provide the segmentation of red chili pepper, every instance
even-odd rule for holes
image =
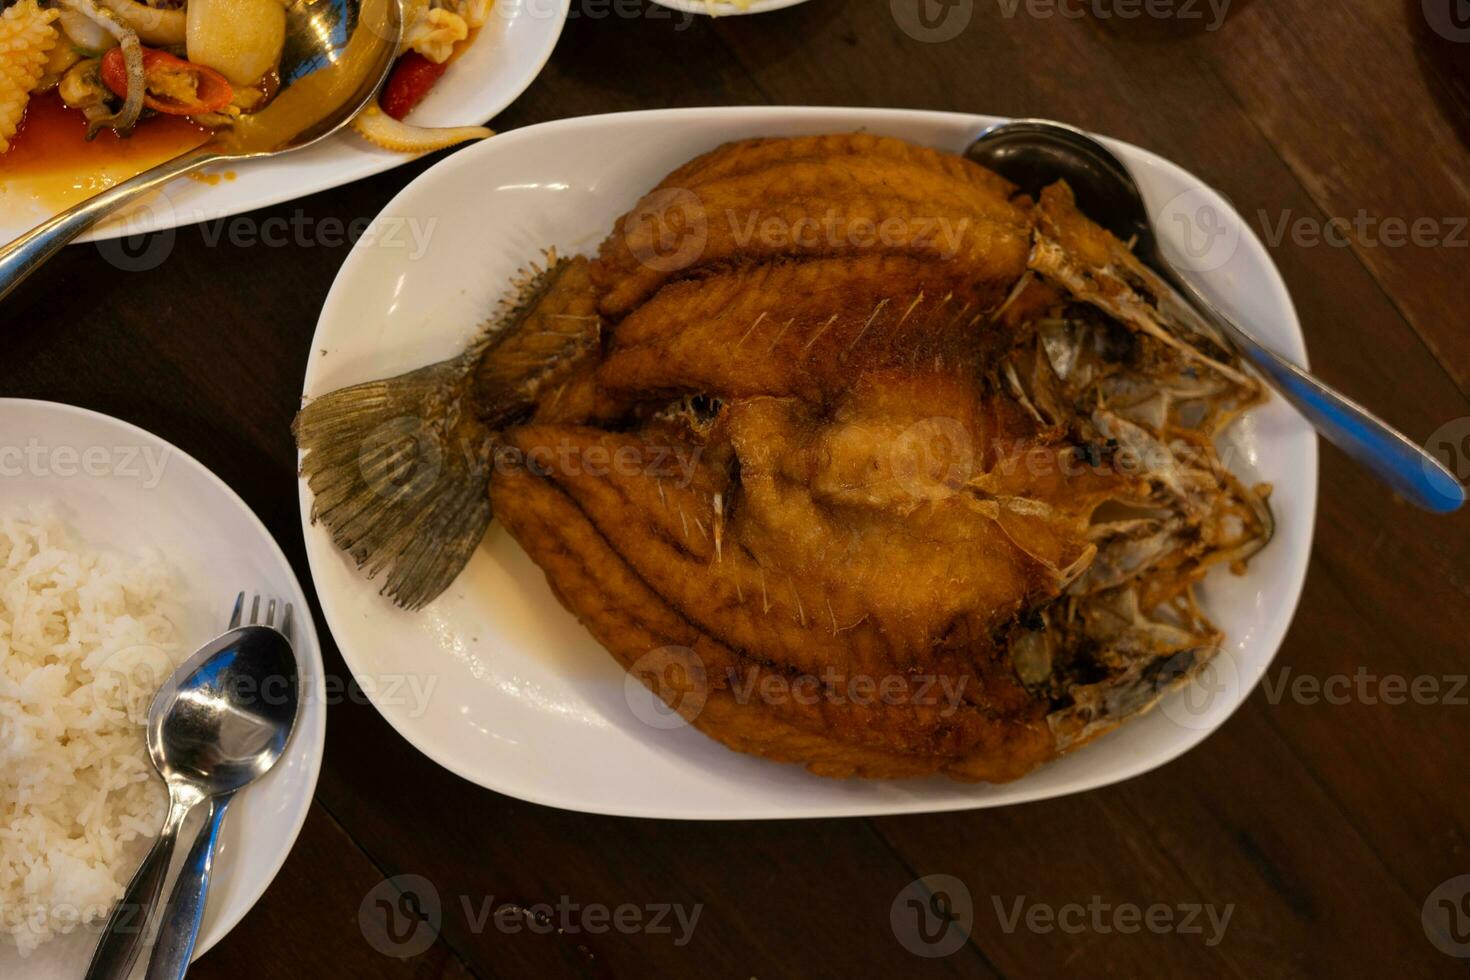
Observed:
[[[233,97],[233,88],[225,77],[212,69],[181,59],[167,52],[144,47],[142,51],[145,90],[144,103],[149,108],[162,113],[174,115],[194,115],[218,110],[229,104]],[[165,96],[157,96],[151,91],[150,80],[167,71],[184,71],[195,77],[195,98],[187,103]],[[108,50],[101,60],[100,73],[103,83],[117,95],[125,97],[127,93],[127,71],[122,49],[115,47]]]
[[[383,88],[379,101],[381,110],[390,117],[401,120],[421,101],[446,70],[447,64],[436,63],[414,51],[409,51],[399,58]]]

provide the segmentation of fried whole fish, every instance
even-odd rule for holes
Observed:
[[[1230,420],[1263,397],[1230,350],[1115,239],[1081,215],[1064,184],[1030,201],[995,174],[959,157],[868,134],[731,143],[680,167],[621,220],[594,260],[556,257],[527,271],[479,339],[458,359],[312,399],[295,422],[315,519],[399,605],[415,610],[435,599],[466,564],[493,518],[500,521],[543,569],[555,594],[617,659],[699,729],[730,747],[836,776],[901,777],[940,772],[961,780],[1012,780],[1141,712],[1208,662],[1223,639],[1195,602],[1193,587],[1215,564],[1240,570],[1273,533],[1266,487],[1245,487],[1220,463],[1213,444]]]

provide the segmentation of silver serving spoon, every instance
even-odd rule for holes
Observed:
[[[1270,349],[1214,304],[1171,264],[1161,249],[1140,189],[1126,166],[1097,140],[1078,129],[1051,121],[1026,119],[1008,122],[986,129],[965,154],[1032,194],[1061,178],[1073,189],[1082,212],[1122,240],[1136,239],[1134,253],[1221,332],[1232,340],[1255,369],[1325,437],[1411,502],[1431,512],[1451,513],[1465,504],[1465,489],[1440,461],[1368,410]]]
[[[211,819],[195,845],[176,886],[170,912],[159,934],[148,976],[184,976],[202,915],[213,849],[226,805],[233,795],[268,772],[283,754],[299,712],[300,678],[291,643],[277,629],[254,625],[233,629],[204,646],[180,667],[157,693],[148,711],[147,738],[151,760],[168,785],[170,806],[163,830],[108,920],[85,977],[89,980],[126,980],[147,941],[178,836],[188,814],[201,803],[212,803]]]
[[[184,174],[221,162],[273,156],[309,146],[339,130],[372,100],[396,58],[402,31],[400,0],[286,0],[287,30],[279,71],[281,87],[272,102],[259,112],[241,117],[235,125],[219,130],[202,147],[154,167],[60,213],[0,249],[0,300],[72,239],[109,214]]]

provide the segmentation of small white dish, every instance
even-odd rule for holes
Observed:
[[[325,734],[324,673],[318,639],[304,594],[283,553],[264,526],[232,490],[194,459],[156,436],[120,420],[73,406],[17,399],[0,399],[0,509],[51,501],[88,546],[132,553],[143,547],[155,548],[172,563],[185,593],[181,641],[187,653],[225,630],[236,593],[244,588],[291,602],[296,607],[294,645],[302,673],[303,709],[285,755],[268,774],[237,797],[226,820],[195,958],[202,955],[228,933],[265,891],[284,862],[308,814],[321,765]],[[0,946],[0,977],[24,977],[28,980],[72,980],[83,975],[100,933],[101,922],[50,942],[23,960],[13,946]],[[176,865],[188,849],[185,842],[176,855]]]
[[[743,7],[727,0],[653,0],[657,4],[682,12],[720,17],[756,14],[779,10],[807,2],[807,0],[751,0],[748,6]]]
[[[1235,426],[1233,458],[1242,476],[1274,483],[1278,536],[1243,578],[1217,575],[1204,588],[1205,605],[1228,635],[1228,646],[1207,681],[1165,700],[1159,709],[1072,755],[1005,786],[964,785],[941,778],[892,782],[824,780],[801,769],[734,753],[693,729],[664,730],[643,723],[652,696],[635,682],[626,694],[623,669],[555,599],[539,568],[494,524],[468,568],[444,595],[418,614],[400,612],[309,519],[312,494],[301,484],[301,507],[308,555],[322,607],[348,665],[371,690],[386,691],[386,679],[414,678],[427,698],[374,697],[383,716],[422,752],[467,779],[508,795],[556,807],[620,815],[705,819],[823,817],[967,809],[1038,800],[1118,782],[1167,762],[1201,742],[1248,696],[1274,657],[1294,613],[1308,564],[1317,491],[1316,434],[1277,398]],[[996,117],[899,110],[755,107],[653,111],[565,120],[523,129],[449,157],[424,174],[390,203],[378,220],[390,225],[412,216],[438,219],[423,255],[364,241],[354,247],[328,296],[311,349],[304,390],[307,397],[439,361],[462,351],[520,267],[549,245],[566,254],[593,251],[619,217],[664,176],[696,155],[733,139],[866,130],[960,152]],[[1210,291],[1285,354],[1305,363],[1304,343],[1289,296],[1265,249],[1225,200],[1183,169],[1145,150],[1108,141],[1133,169],[1154,211],[1213,209],[1227,226],[1213,253],[1185,248]],[[1179,249],[1180,222],[1159,221],[1161,235]]]
[[[220,167],[221,179],[210,182],[181,178],[138,205],[99,224],[78,241],[98,241],[211,221],[315,193],[389,170],[415,157],[375,147],[350,131],[339,133],[319,145],[268,160],[236,162]],[[550,57],[568,16],[571,0],[496,0],[488,21],[407,120],[413,124],[432,127],[475,125],[492,120],[530,86]],[[15,200],[9,200],[4,178],[0,176],[0,242],[9,241],[49,217],[49,212],[26,197],[24,178],[16,182]]]

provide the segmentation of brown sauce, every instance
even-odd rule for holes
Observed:
[[[85,140],[86,123],[81,111],[67,108],[54,90],[32,98],[10,150],[0,157],[0,214],[23,213],[27,208],[48,214],[97,193],[162,162],[205,143],[210,132],[185,117],[158,115],[141,122],[129,137],[121,138],[104,128],[91,143]]]

